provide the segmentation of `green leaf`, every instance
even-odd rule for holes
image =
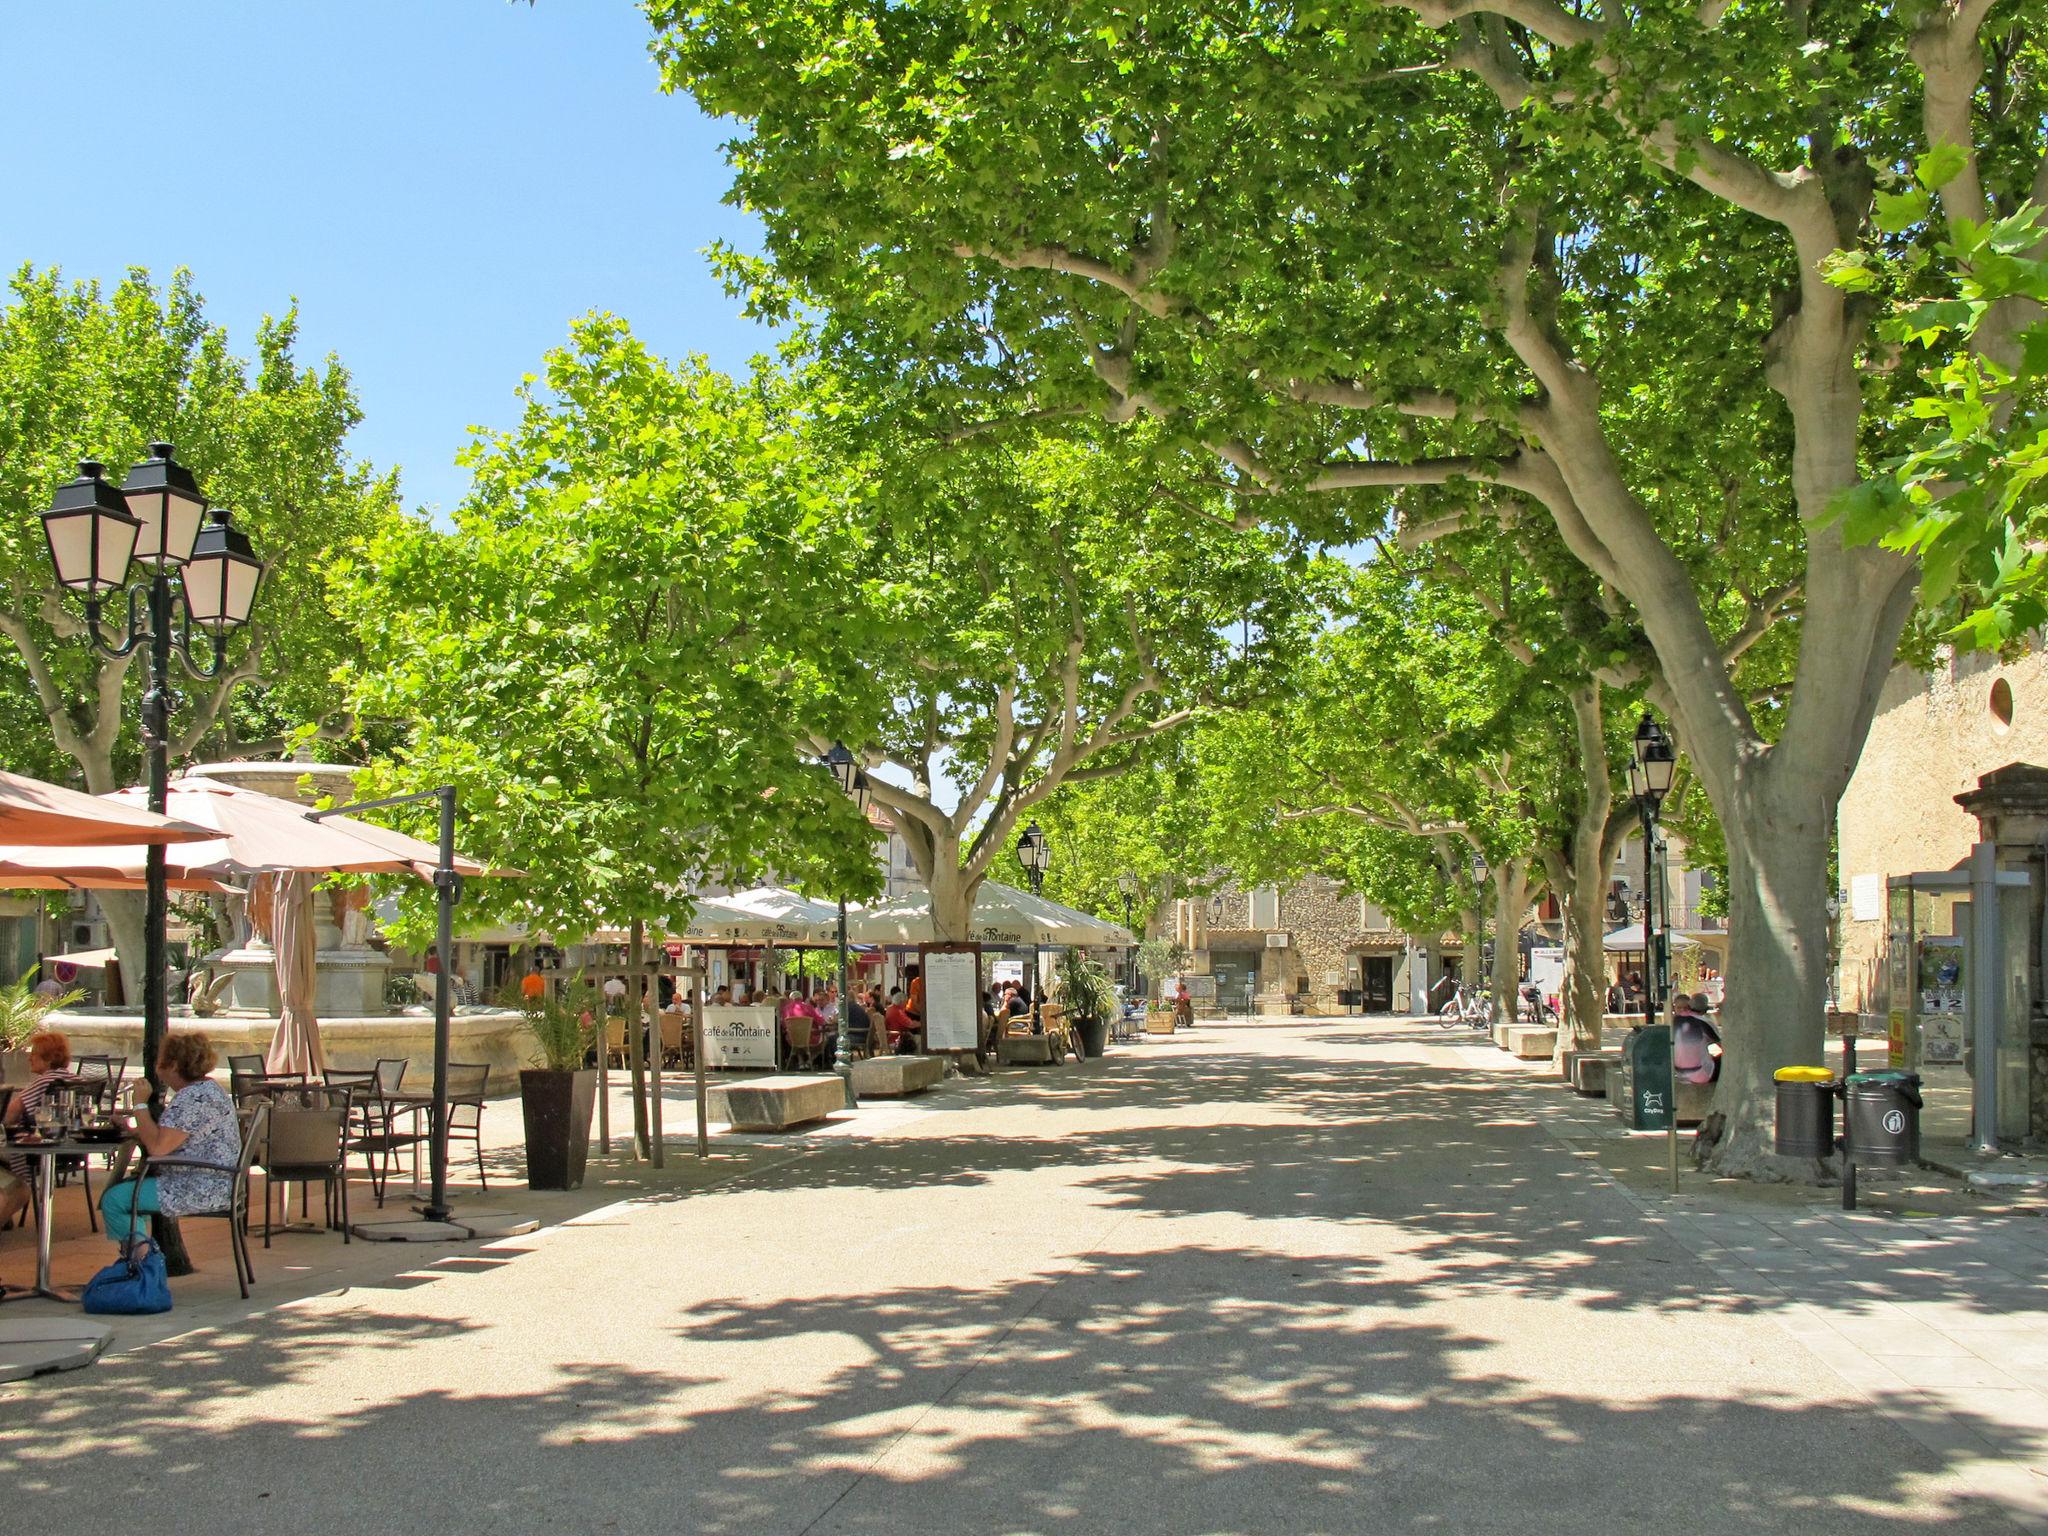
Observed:
[[[1952,143],[1942,143],[1933,146],[1915,162],[1915,180],[1926,190],[1935,191],[1959,175],[1969,162],[1969,152],[1965,147]]]

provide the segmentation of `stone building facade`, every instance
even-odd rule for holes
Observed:
[[[1190,980],[1200,1011],[1215,1014],[1336,1014],[1349,1011],[1408,1012],[1419,1008],[1431,982],[1457,963],[1457,947],[1439,937],[1419,939],[1394,927],[1383,912],[1335,880],[1312,877],[1285,887],[1228,885],[1211,894],[1176,900],[1155,921],[1154,935],[1172,938],[1191,953]]]
[[[1955,796],[1973,790],[1983,775],[2012,763],[2048,764],[2048,656],[2033,652],[2008,665],[1979,654],[1943,658],[1932,671],[1896,667],[1885,684],[1864,751],[1839,808],[1840,910],[1837,922],[1837,993],[1844,1010],[1878,1012],[1883,1007],[1878,987],[1885,939],[1884,892],[1888,877],[1952,868],[1965,859],[1979,834],[1978,820],[1956,803]]]

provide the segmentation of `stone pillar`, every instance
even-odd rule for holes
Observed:
[[[2048,1137],[2048,997],[2044,997],[2044,951],[2048,951],[2048,768],[2015,762],[1981,777],[1977,789],[1955,796],[1956,803],[1979,820],[1981,840],[1996,844],[1997,868],[2029,873],[2028,978],[2029,999],[2028,1040],[2029,1135],[2034,1139]]]

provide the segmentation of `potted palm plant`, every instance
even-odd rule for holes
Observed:
[[[1055,973],[1060,993],[1082,1049],[1088,1057],[1100,1057],[1106,1050],[1110,1027],[1118,1005],[1114,984],[1106,969],[1077,948],[1069,948],[1060,956]]]
[[[598,1073],[584,1066],[595,1031],[584,1023],[579,1009],[566,999],[572,989],[565,987],[561,995],[518,998],[517,1005],[535,1047],[531,1066],[519,1072],[529,1189],[568,1190],[579,1188],[584,1178]]]
[[[32,1035],[45,1026],[45,1016],[52,1008],[67,1007],[82,1000],[84,993],[76,988],[55,996],[38,995],[33,980],[39,968],[32,965],[15,983],[0,986],[0,1081],[23,1081],[28,1077],[27,1044]]]

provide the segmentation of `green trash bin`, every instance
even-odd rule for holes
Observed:
[[[1615,1082],[1610,1082],[1609,1096],[1625,1128],[1635,1130],[1663,1130],[1671,1126],[1671,1039],[1669,1027],[1661,1023],[1635,1026],[1624,1041]]]

